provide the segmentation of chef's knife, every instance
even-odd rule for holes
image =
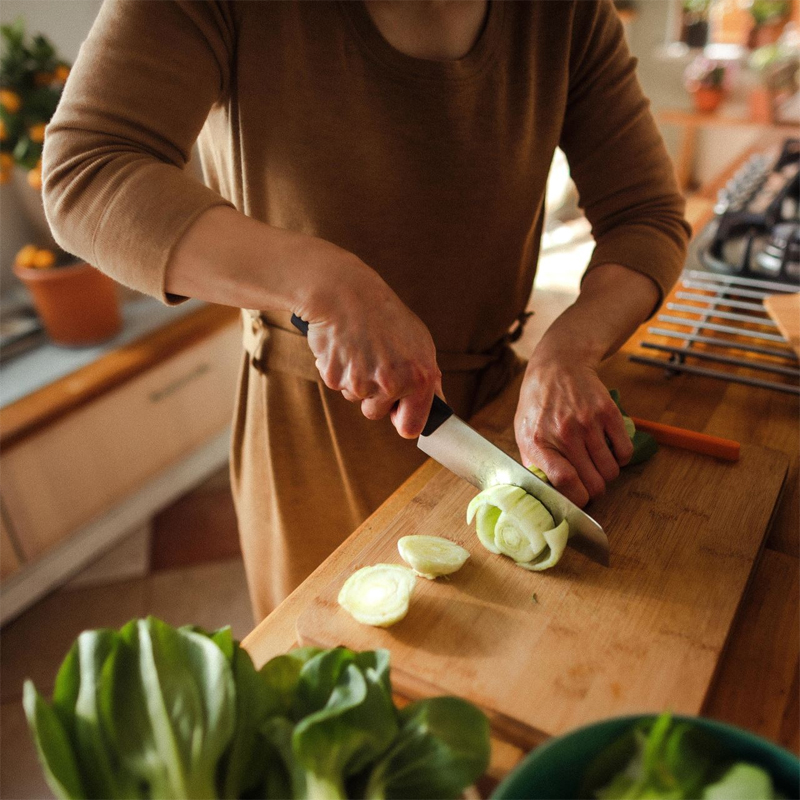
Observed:
[[[456,416],[450,407],[439,396],[434,396],[427,422],[417,443],[418,448],[452,472],[482,490],[500,484],[518,486],[542,502],[554,518],[556,525],[566,518],[569,526],[569,544],[600,564],[608,566],[609,546],[607,535],[599,524],[554,488],[539,478]],[[306,322],[293,315],[291,323],[306,336],[308,329]]]

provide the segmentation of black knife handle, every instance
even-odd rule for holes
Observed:
[[[436,395],[434,395],[427,422],[421,434],[423,436],[427,436],[435,432],[454,412],[444,401]],[[298,329],[306,337],[308,333],[309,324],[295,314],[292,314],[291,321],[292,325]]]
[[[427,422],[421,434],[423,436],[428,436],[435,432],[442,424],[454,414],[453,410],[448,406],[446,402],[436,395],[434,395]]]
[[[295,327],[305,336],[308,334],[309,324],[293,313],[291,317],[291,324]]]

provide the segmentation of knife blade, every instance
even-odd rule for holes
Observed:
[[[435,395],[427,423],[417,443],[418,448],[446,468],[482,490],[498,484],[514,485],[523,489],[542,502],[554,518],[556,525],[566,518],[569,526],[569,544],[596,562],[608,567],[609,547],[607,535],[598,523],[553,487],[537,478],[533,473],[488,440],[459,418],[442,399]]]

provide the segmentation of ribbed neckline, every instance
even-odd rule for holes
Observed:
[[[373,57],[398,75],[424,80],[453,81],[457,82],[471,79],[482,71],[492,60],[497,50],[503,15],[503,3],[496,0],[488,0],[487,17],[477,41],[465,56],[456,60],[437,60],[417,58],[404,53],[397,49],[386,40],[372,19],[363,0],[338,0],[347,19],[351,22],[360,41]]]

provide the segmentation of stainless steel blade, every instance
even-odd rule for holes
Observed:
[[[461,419],[453,415],[444,422],[430,435],[418,437],[417,447],[445,467],[482,490],[491,486],[502,484],[519,486],[542,502],[550,512],[558,525],[566,517],[569,527],[569,544],[597,562],[608,566],[609,545],[606,533],[598,523],[554,488],[540,480],[527,469],[481,435]]]

